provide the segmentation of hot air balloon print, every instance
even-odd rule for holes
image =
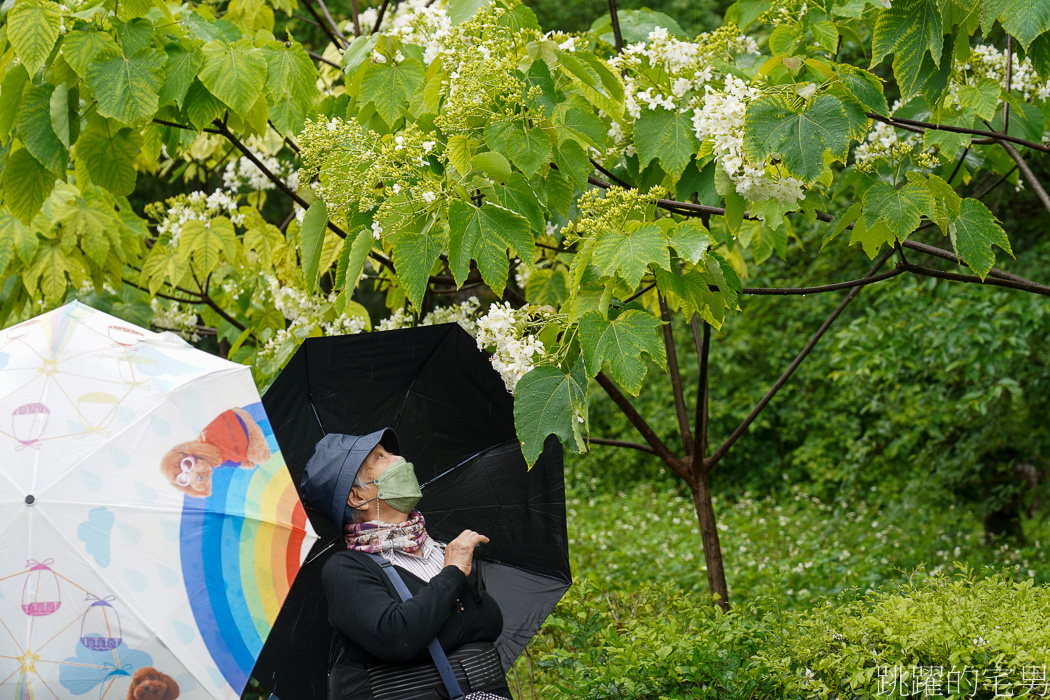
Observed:
[[[99,431],[105,428],[113,419],[117,405],[119,401],[117,397],[107,392],[94,391],[85,393],[78,398],[77,409],[81,424],[89,431]]]
[[[59,586],[59,579],[50,567],[54,560],[49,558],[42,562],[32,561],[26,563],[30,568],[23,585],[22,602],[21,606],[26,615],[37,617],[51,615],[61,607],[61,592]]]
[[[80,643],[85,647],[94,651],[109,651],[117,648],[122,643],[122,631],[119,616],[111,604],[113,596],[98,598],[89,594],[87,599],[96,601],[89,606],[82,619]]]
[[[36,447],[38,442],[46,427],[51,412],[43,403],[26,403],[14,409],[11,421],[13,435],[20,444],[17,449],[23,449],[27,447]]]
[[[107,333],[111,340],[119,345],[126,346],[130,346],[140,342],[146,338],[145,334],[134,328],[118,325],[110,325],[107,329]]]

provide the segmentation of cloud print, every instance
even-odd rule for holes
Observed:
[[[108,567],[110,560],[110,537],[115,518],[112,512],[103,507],[98,507],[91,510],[88,515],[88,520],[82,523],[77,530],[78,537],[85,545],[86,552],[91,556],[100,567]]]

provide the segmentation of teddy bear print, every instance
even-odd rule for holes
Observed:
[[[253,418],[241,408],[235,407],[220,414],[207,425],[195,441],[181,443],[168,451],[161,462],[161,471],[174,487],[191,497],[206,498],[212,494],[212,471],[225,464],[250,469],[269,460],[271,453],[262,430]]]
[[[135,670],[127,696],[127,700],[174,700],[179,697],[180,690],[178,684],[174,679],[152,667],[143,667]]]

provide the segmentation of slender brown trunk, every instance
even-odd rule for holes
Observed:
[[[691,486],[694,505],[700,526],[704,558],[706,563],[709,588],[712,594],[718,596],[717,604],[725,611],[729,611],[728,593],[720,545],[707,470],[700,464],[693,463],[694,480]]]

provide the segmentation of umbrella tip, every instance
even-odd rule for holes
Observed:
[[[35,496],[31,494],[25,496],[25,503],[28,505],[33,505],[35,501]]]

